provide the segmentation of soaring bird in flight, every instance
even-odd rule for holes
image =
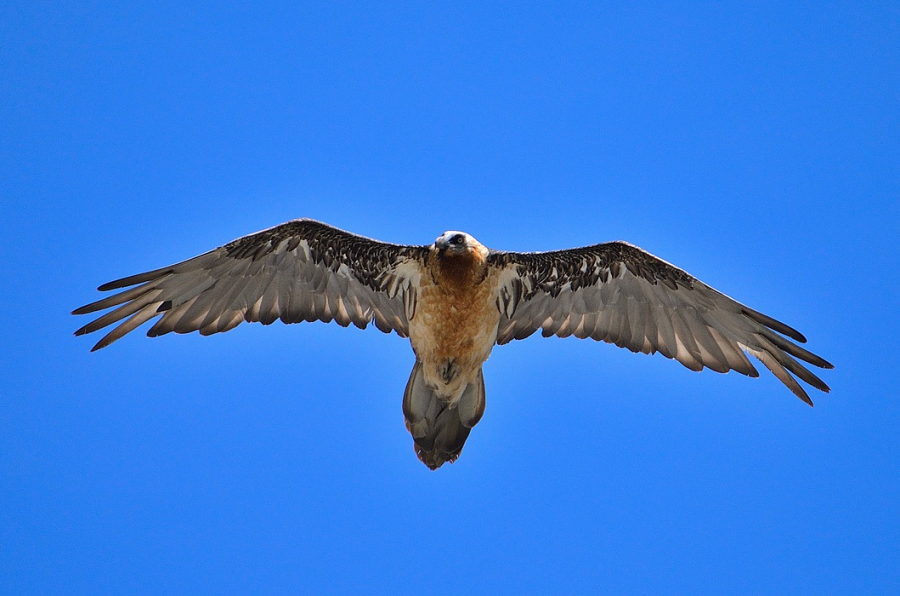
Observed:
[[[417,457],[432,470],[457,459],[471,430],[485,411],[485,387],[481,368],[495,345],[526,338],[540,329],[543,336],[590,338],[610,342],[635,352],[660,353],[697,372],[705,367],[723,373],[732,370],[751,377],[759,376],[744,351],[757,358],[798,397],[812,406],[812,401],[793,375],[824,393],[830,388],[796,359],[821,368],[834,368],[827,361],[798,345],[807,341],[797,330],[733,300],[678,268],[633,245],[620,241],[551,252],[524,253],[492,251],[464,232],[446,231],[429,246],[399,245],[372,240],[310,219],[299,219],[244,237],[186,261],[104,284],[99,291],[123,290],[72,312],[80,315],[117,307],[77,330],[78,336],[118,323],[91,351],[104,347],[151,319],[158,317],[147,336],[198,331],[203,335],[227,331],[244,321],[262,323],[320,321],[364,328],[372,321],[379,330],[409,338],[416,358],[401,404]]]

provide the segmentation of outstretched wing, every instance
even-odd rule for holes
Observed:
[[[346,232],[313,220],[302,219],[292,221],[236,240],[209,252],[171,266],[128,277],[99,286],[101,291],[131,288],[75,310],[72,314],[85,314],[118,307],[76,331],[77,336],[123,321],[96,344],[92,351],[106,346],[154,317],[161,317],[148,331],[148,336],[197,331],[204,335],[230,330],[243,321],[269,324],[279,319],[286,323],[318,320],[365,328],[373,319],[377,328],[385,332],[394,331],[405,338],[415,306],[415,291],[409,288],[417,285],[427,248],[384,243]]]
[[[827,385],[794,358],[822,368],[834,368],[828,362],[791,341],[806,343],[804,336],[789,326],[739,303],[670,264],[639,248],[624,242],[612,242],[575,249],[540,253],[494,252],[487,258],[490,264],[501,269],[498,307],[502,312],[497,342],[501,344],[524,338],[541,329],[544,336],[591,338],[612,343],[635,352],[660,353],[698,371],[706,367],[719,372],[734,370],[755,378],[759,374],[745,355],[744,350],[756,357],[799,398],[812,405],[810,398],[791,373],[819,390],[830,391]]]

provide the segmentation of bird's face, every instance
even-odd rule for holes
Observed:
[[[459,255],[467,253],[479,245],[475,239],[467,233],[456,231],[447,231],[435,240],[434,246],[440,254]]]

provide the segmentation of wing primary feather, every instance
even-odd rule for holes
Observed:
[[[115,328],[105,336],[92,348],[91,352],[104,348],[139,326],[159,314],[155,312],[155,309],[152,304],[137,312],[124,322]]]
[[[776,346],[785,352],[801,359],[815,366],[826,369],[833,369],[834,367],[831,363],[803,348],[787,340],[768,329],[764,328],[759,332]]]
[[[198,329],[218,327],[217,321],[224,316],[230,319],[231,313],[237,310],[241,310],[240,306],[236,304],[250,282],[250,278],[239,276],[240,277],[229,278],[222,296],[218,297],[215,301],[211,303],[203,320],[198,323]]]
[[[782,366],[802,380],[819,390],[825,392],[830,392],[830,388],[812,372],[804,367],[792,357],[777,348],[759,333],[753,335],[760,343],[761,348],[769,353]]]
[[[162,290],[158,298],[161,302],[157,310],[160,313],[168,311],[202,294],[215,285],[217,280],[211,277],[207,276],[201,281],[194,280],[166,290]]]
[[[146,293],[135,300],[125,304],[114,310],[109,312],[77,330],[74,335],[78,336],[93,332],[132,315],[154,301],[159,294],[159,290],[151,290]]]
[[[773,356],[764,350],[756,350],[745,346],[745,349],[760,360],[773,374],[799,398],[810,406],[814,405],[806,392],[792,376],[777,362]]]
[[[98,291],[108,291],[123,288],[137,284],[154,280],[171,274],[174,266],[162,268],[108,282],[98,287]]]
[[[194,297],[179,305],[170,310],[164,312],[162,316],[147,332],[147,337],[155,337],[169,333],[175,330],[175,327],[181,318],[199,297],[195,296]]]
[[[741,348],[726,338],[714,327],[710,327],[709,331],[712,336],[717,342],[725,357],[730,369],[751,377],[758,377],[759,373],[746,356]]]
[[[193,269],[201,269],[211,258],[222,254],[222,248],[210,251],[176,264],[123,278],[109,282],[98,287],[98,291],[107,291],[122,288],[149,281],[166,276],[170,274],[186,271]]]
[[[713,337],[710,332],[710,327],[704,319],[694,307],[689,307],[688,311],[691,313],[691,320],[697,322],[692,327],[694,338],[702,357],[701,362],[707,367],[716,372],[725,373],[729,370],[726,357],[720,348],[717,341]]]
[[[797,330],[769,316],[741,304],[742,313],[752,319],[768,327],[801,343],[807,343],[806,338]]]
[[[177,322],[174,326],[174,332],[181,334],[188,333],[197,330],[202,326],[202,322],[209,316],[211,308],[220,297],[218,294],[227,292],[227,285],[220,280],[212,286],[206,291],[198,293],[196,297],[192,300],[192,304],[179,318]]]
[[[102,310],[139,298],[142,294],[155,288],[157,284],[152,282],[148,282],[141,285],[107,297],[100,300],[75,309],[71,314],[78,315],[88,314]]]

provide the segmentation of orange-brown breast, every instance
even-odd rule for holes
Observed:
[[[472,250],[463,255],[440,257],[436,252],[429,255],[426,274],[422,276],[415,315],[410,323],[410,339],[418,360],[423,363],[425,380],[438,394],[452,402],[458,399],[467,384],[474,381],[482,364],[489,356],[495,342],[500,313],[495,305],[494,296],[498,279],[485,264],[485,251]],[[448,379],[447,366],[456,367],[453,377]]]

